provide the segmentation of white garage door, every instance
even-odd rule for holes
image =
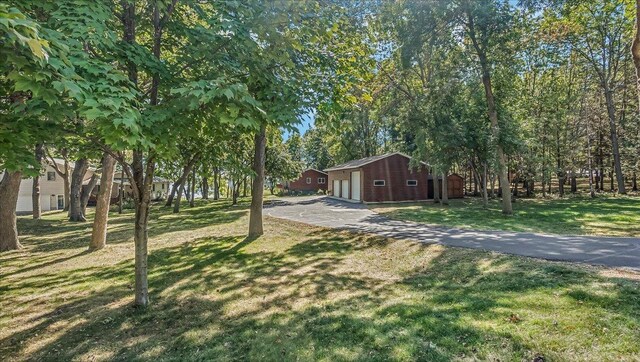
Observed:
[[[333,180],[333,191],[332,189],[333,196],[338,197],[340,197],[340,181],[338,180]]]
[[[343,180],[341,181],[342,185],[341,196],[343,198],[349,198],[349,180]]]
[[[360,201],[361,200],[360,189],[360,171],[356,171],[351,173],[351,199],[356,200]]]

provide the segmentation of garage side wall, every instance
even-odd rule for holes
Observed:
[[[382,202],[401,201],[424,200],[428,199],[428,172],[425,166],[422,166],[418,169],[409,169],[410,159],[397,154],[378,161],[362,166],[362,193],[363,201],[368,202]],[[385,186],[374,186],[374,180],[385,180]],[[417,183],[414,187],[407,184],[407,180],[415,180]]]

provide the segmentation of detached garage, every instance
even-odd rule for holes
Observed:
[[[430,176],[426,164],[421,162],[419,168],[410,168],[410,157],[401,153],[392,153],[383,155],[370,157],[352,161],[326,169],[328,176],[329,196],[355,202],[382,202],[415,201],[433,199],[433,180]],[[455,182],[456,187],[449,183],[449,198],[462,197],[462,188],[457,185],[459,176],[451,175],[446,180]]]

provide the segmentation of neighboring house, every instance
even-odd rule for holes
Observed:
[[[156,200],[166,199],[170,190],[170,181],[159,177],[154,177],[153,179],[151,199]]]
[[[53,167],[48,163],[40,177],[40,201],[41,211],[61,210],[65,207],[64,190],[64,182],[62,177],[58,175]],[[33,178],[26,178],[21,181],[18,198],[16,212],[23,213],[32,212],[32,194]],[[96,171],[94,168],[90,168],[84,176],[83,184],[86,184]],[[53,158],[59,168],[64,168],[64,160]],[[72,171],[74,163],[70,162],[70,171]],[[51,160],[46,161],[51,162]]]
[[[120,183],[122,183],[123,193],[123,198],[127,199],[133,197],[133,192],[128,177],[126,173],[116,172],[114,175],[114,191],[112,191],[112,203],[117,202],[119,195]],[[152,185],[151,196],[151,201],[166,199],[170,190],[171,181],[154,176]],[[93,193],[97,193],[96,189]]]
[[[291,191],[304,191],[315,192],[319,190],[327,191],[328,176],[325,172],[311,168],[310,168],[303,171],[301,175],[298,179],[291,181],[287,181],[284,187]]]
[[[329,194],[334,197],[360,202],[383,202],[416,201],[432,199],[434,194],[433,179],[429,174],[427,165],[421,161],[418,168],[410,167],[411,157],[397,152],[352,161],[326,169],[328,176]],[[454,198],[463,196],[460,176],[450,175],[447,180],[454,180],[455,186],[449,186],[449,197]]]

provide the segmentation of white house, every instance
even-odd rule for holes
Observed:
[[[51,165],[47,164],[43,172],[40,176],[40,203],[42,211],[59,210],[63,209],[65,205],[64,194],[64,183],[63,178],[59,176]],[[20,213],[32,212],[32,194],[33,178],[26,178],[21,181],[18,198],[16,211]],[[95,168],[90,168],[85,175],[85,181],[91,178],[95,172]],[[64,161],[60,159],[54,159],[59,168],[64,168]],[[73,170],[73,163],[70,163],[71,171]]]
[[[154,176],[152,185],[151,196],[151,200],[159,200],[164,199],[167,197],[170,190],[171,182],[168,180],[155,176]],[[131,185],[129,181],[128,176],[124,173],[119,171],[114,174],[114,189],[120,187],[121,181],[123,185],[124,195],[122,195],[126,198],[132,197],[132,192]],[[111,195],[118,195],[118,191],[114,191]]]

